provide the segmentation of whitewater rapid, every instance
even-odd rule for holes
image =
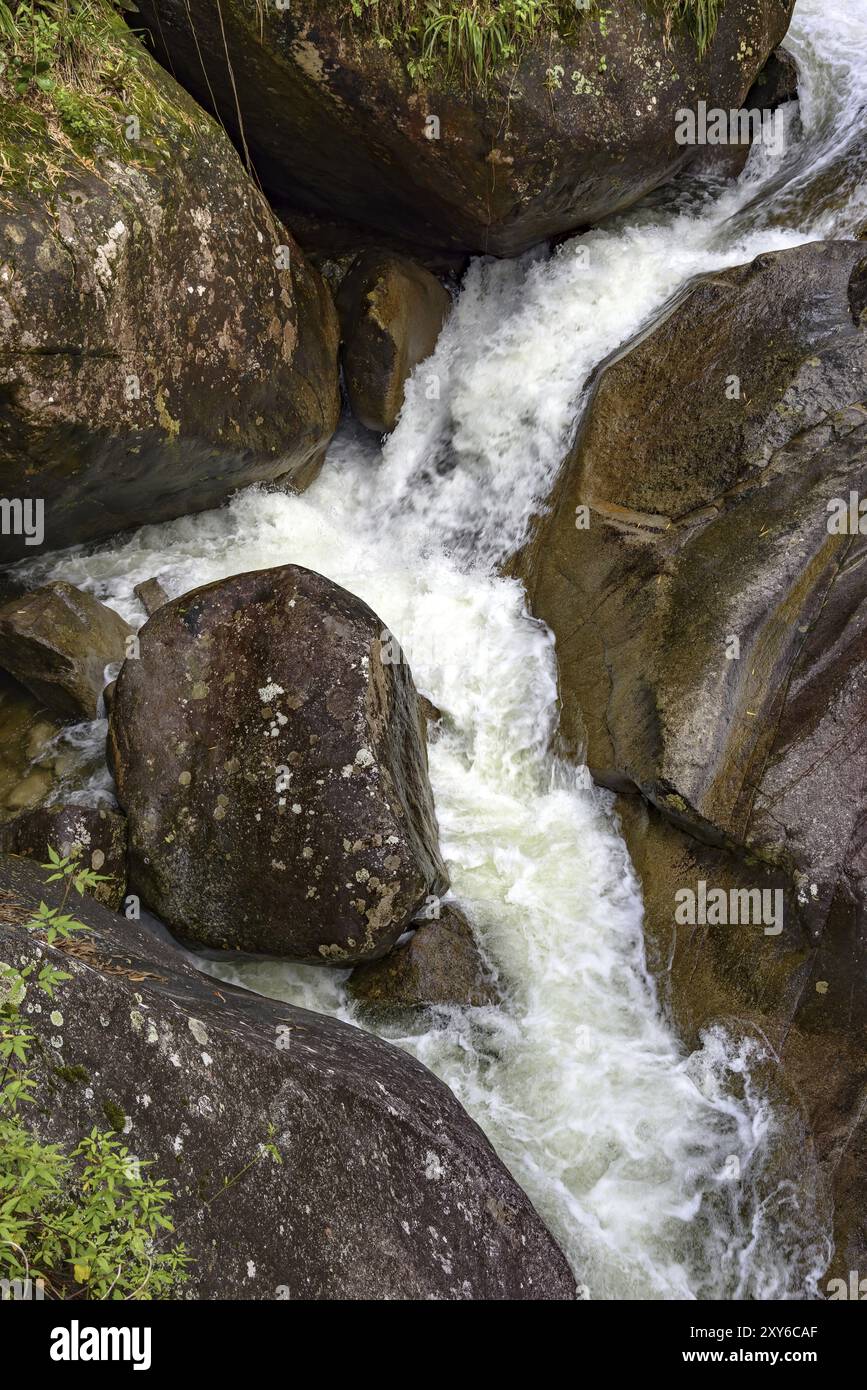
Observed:
[[[555,650],[550,632],[528,616],[520,584],[497,576],[548,492],[574,431],[586,382],[600,361],[647,323],[691,276],[801,242],[850,232],[865,214],[861,159],[867,62],[867,0],[801,0],[787,44],[802,66],[802,102],[788,111],[789,147],[781,157],[757,147],[739,183],[722,188],[692,177],[595,231],[512,262],[477,261],[471,266],[437,349],[411,380],[399,425],[383,446],[349,423],[336,438],[319,480],[300,498],[255,487],[238,495],[227,508],[141,531],[101,550],[53,556],[29,567],[33,578],[61,577],[95,592],[137,627],[143,619],[132,586],[156,574],[172,596],[222,576],[292,562],[324,573],[364,599],[398,637],[420,688],[445,714],[444,731],[430,749],[431,777],[453,893],[467,909],[504,992],[503,1008],[441,1010],[408,1031],[380,1030],[442,1076],[481,1126],[560,1240],[589,1298],[796,1297],[813,1291],[830,1255],[829,1236],[811,1206],[809,1173],[797,1190],[767,1178],[778,1123],[756,1079],[757,1047],[715,1031],[689,1056],[671,1033],[644,965],[641,894],[606,796],[593,787],[586,769],[559,762],[549,751],[557,720]],[[266,994],[356,1022],[339,971],[250,962],[217,973]],[[61,792],[88,799],[111,795],[108,774],[101,768],[99,723],[60,736],[77,744],[78,774]]]

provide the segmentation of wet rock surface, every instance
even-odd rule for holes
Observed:
[[[168,601],[168,596],[157,578],[152,578],[134,586],[134,594],[139,600],[149,617]]]
[[[57,993],[61,1024],[36,1013],[38,1096],[32,1122],[43,1139],[70,1145],[94,1126],[104,1130],[108,1113],[134,1157],[153,1163],[152,1174],[171,1183],[174,1230],[165,1241],[184,1240],[193,1260],[182,1297],[246,1299],[574,1299],[576,1286],[565,1259],[527,1198],[447,1087],[405,1053],[356,1028],[207,979],[189,966],[179,952],[144,928],[81,898],[75,910],[91,930],[70,950],[42,947],[51,963],[72,975]],[[18,961],[36,948],[23,924],[42,898],[58,900],[34,867],[21,859],[0,859],[0,959]]]
[[[633,797],[624,828],[646,892],[648,938],[660,969],[671,967],[671,1010],[689,1040],[714,1018],[733,1016],[759,1027],[781,1058],[783,1076],[804,1105],[837,1207],[838,1259],[863,1260],[867,1226],[857,1174],[866,1139],[859,1097],[867,1078],[867,1001],[864,839],[865,541],[848,508],[867,488],[867,329],[860,305],[865,249],[857,243],[810,243],[694,282],[657,327],[606,365],[552,504],[521,561],[534,610],[557,635],[564,734],[607,787],[641,793],[649,807],[641,819]],[[675,925],[676,892],[703,883],[724,889],[781,891],[780,932],[752,923]]]
[[[11,677],[0,671],[0,821],[8,819],[23,811],[37,806],[47,798],[59,778],[51,754],[51,744],[62,728],[60,720],[51,714],[40,701]]]
[[[385,1013],[436,1006],[478,1007],[499,1002],[499,995],[490,970],[485,964],[474,937],[473,929],[464,912],[457,905],[446,904],[441,907],[439,917],[419,924],[408,941],[399,945],[381,960],[355,968],[348,983],[349,993],[361,1004],[372,1011]]]
[[[66,720],[94,720],[106,681],[106,668],[125,659],[127,639],[133,631],[120,616],[88,593],[60,580],[13,599],[0,610],[0,664],[52,712]]]
[[[141,658],[124,663],[111,704],[109,742],[118,798],[130,821],[130,885],[176,932],[202,945],[340,966],[374,958],[388,951],[430,894],[443,893],[448,883],[439,847],[416,691],[407,665],[383,659],[391,648],[382,622],[360,600],[311,570],[287,566],[221,580],[163,606],[140,631]]]
[[[343,278],[337,298],[343,343],[341,356],[346,387],[354,417],[371,430],[386,434],[394,428],[403,404],[406,382],[415,367],[431,355],[451,307],[451,299],[446,289],[427,270],[410,260],[387,253],[369,251],[357,259]]]

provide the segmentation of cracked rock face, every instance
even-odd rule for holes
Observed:
[[[262,998],[198,974],[175,948],[140,922],[125,920],[86,898],[75,900],[74,912],[91,930],[76,936],[72,951],[43,945],[43,959],[68,974],[50,1006],[27,1012],[38,1043],[33,1052],[38,1102],[28,1107],[28,1121],[45,1141],[71,1146],[110,1115],[132,1157],[152,1164],[149,1173],[170,1183],[174,1232],[161,1237],[168,1248],[183,1240],[193,1261],[178,1296],[202,1299],[404,1300],[575,1299],[576,1285],[565,1258],[528,1199],[448,1088],[412,1057],[368,1033],[327,1017]],[[0,862],[0,961],[20,966],[38,947],[23,925],[42,899],[56,905],[61,893],[26,861],[1,857]]]
[[[140,123],[139,139],[99,143],[81,159],[33,112],[27,128],[9,103],[0,103],[4,144],[30,163],[31,175],[6,179],[0,258],[0,473],[4,498],[39,500],[44,506],[44,539],[32,525],[38,543],[53,549],[217,505],[240,485],[283,477],[301,488],[316,474],[338,414],[336,315],[327,290],[246,174],[229,141],[208,116],[142,50],[132,90],[112,119],[121,132],[129,111]],[[36,553],[21,534],[1,536],[0,562]]]
[[[208,0],[140,0],[140,16],[152,33],[155,50],[206,107],[213,96],[222,119],[241,145],[235,93],[242,113],[243,136],[270,197],[308,214],[339,219],[412,244],[418,252],[516,254],[544,240],[627,207],[682,166],[686,156],[674,136],[676,111],[706,99],[711,106],[737,107],[789,25],[792,0],[741,0],[721,7],[719,28],[707,54],[700,60],[693,38],[679,30],[667,33],[645,0],[621,0],[607,11],[605,24],[585,22],[571,44],[554,37],[532,46],[517,69],[505,72],[489,92],[463,90],[460,82],[439,77],[412,81],[394,46],[352,24],[347,7],[316,0],[294,0],[290,8],[254,7],[245,0],[225,0],[219,9]]]
[[[312,963],[346,965],[376,958],[389,949],[430,895],[444,893],[448,881],[439,848],[416,690],[407,664],[390,660],[396,645],[374,613],[355,597],[311,570],[287,566],[239,575],[191,592],[159,609],[140,632],[141,657],[124,663],[111,705],[109,747],[120,802],[130,820],[130,887],[181,936],[206,947],[277,955]]]
[[[859,1097],[867,1080],[867,856],[864,849],[867,685],[867,538],[860,530],[857,501],[867,496],[867,260],[862,243],[806,244],[693,282],[662,323],[603,367],[583,428],[561,475],[550,509],[520,561],[534,612],[556,633],[564,731],[603,784],[644,797],[623,797],[624,830],[644,886],[649,953],[661,971],[675,1018],[689,1040],[719,1017],[759,1029],[775,1050],[785,1083],[805,1110],[823,1171],[836,1192],[838,1257],[848,1269],[867,1257],[861,1171],[867,1140]],[[767,936],[760,926],[674,925],[675,892],[702,882],[717,888],[782,891],[785,907],[780,933]]]

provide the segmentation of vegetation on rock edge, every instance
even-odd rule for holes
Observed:
[[[350,0],[351,15],[374,34],[384,46],[407,45],[411,54],[407,65],[412,76],[429,77],[438,69],[461,75],[466,85],[481,86],[492,76],[517,63],[526,47],[547,34],[568,40],[576,37],[582,24],[595,22],[604,36],[617,0],[597,0]],[[660,13],[666,31],[679,26],[691,34],[703,55],[715,32],[723,0],[646,0],[647,7]],[[260,8],[267,0],[256,0]]]

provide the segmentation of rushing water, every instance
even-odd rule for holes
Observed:
[[[809,1172],[794,1191],[769,1165],[778,1123],[752,1074],[757,1048],[715,1030],[688,1056],[662,1018],[644,963],[640,893],[605,796],[593,788],[586,770],[558,762],[549,751],[557,716],[554,648],[550,634],[527,615],[520,585],[497,576],[501,560],[520,542],[566,451],[589,374],[601,359],[645,324],[690,276],[808,240],[850,233],[867,212],[862,182],[867,84],[867,0],[801,0],[787,44],[802,64],[801,113],[790,107],[786,153],[757,148],[740,183],[723,188],[693,177],[552,253],[473,263],[434,356],[415,373],[398,427],[382,448],[349,424],[341,430],[318,482],[301,498],[251,488],[224,509],[144,530],[96,553],[69,553],[30,568],[86,586],[138,625],[133,585],[156,574],[172,595],[231,573],[292,562],[321,571],[363,598],[399,637],[421,689],[445,712],[445,733],[431,746],[431,779],[454,893],[468,909],[504,992],[503,1008],[441,1011],[405,1033],[382,1030],[443,1077],[481,1125],[556,1233],[591,1297],[782,1297],[811,1292],[829,1257],[828,1239],[811,1205]],[[271,995],[354,1021],[340,971],[253,963],[221,968],[222,976]],[[105,726],[75,729],[82,780]],[[111,791],[104,770],[77,791],[85,799]]]

